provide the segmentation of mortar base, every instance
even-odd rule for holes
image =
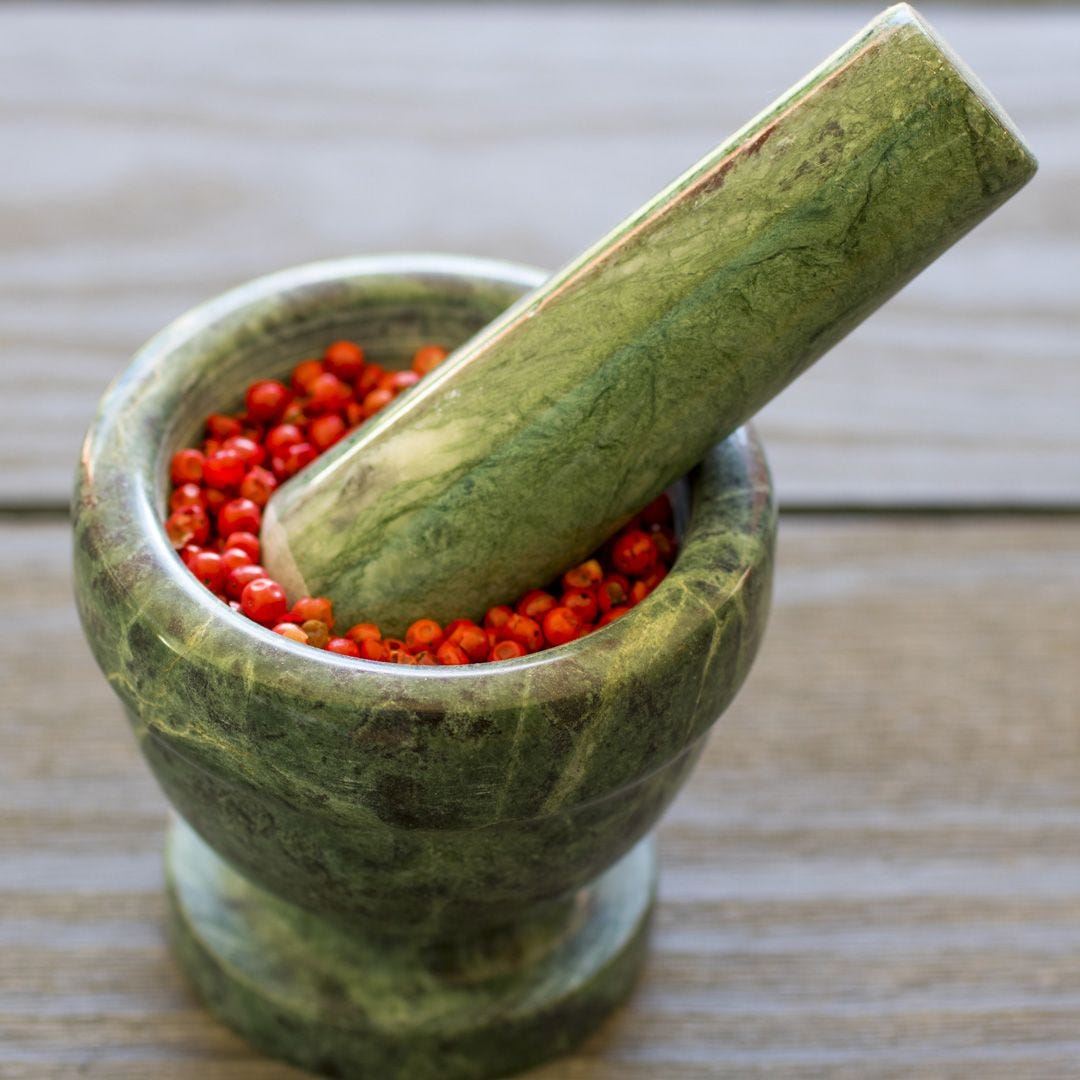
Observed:
[[[653,838],[647,837],[605,873],[560,904],[526,911],[516,924],[495,934],[434,944],[427,939],[386,941],[332,922],[283,901],[248,881],[221,859],[184,823],[176,820],[170,830],[166,856],[171,936],[179,961],[212,1012],[263,1051],[327,1076],[365,1080],[448,1080],[504,1076],[567,1052],[598,1026],[631,989],[643,961],[649,920],[655,898],[656,864]]]

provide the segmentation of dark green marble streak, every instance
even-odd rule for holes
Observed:
[[[292,591],[331,595],[346,619],[371,619],[400,633],[414,617],[479,616],[486,606],[540,584],[581,556],[755,412],[840,338],[1027,181],[1036,164],[1015,130],[970,73],[960,69],[914,12],[904,5],[890,9],[816,71],[600,242],[468,344],[444,368],[273,496],[264,530],[265,562]]]
[[[497,1074],[560,1051],[586,1031],[628,990],[641,958],[652,873],[639,847],[692,768],[708,730],[744,680],[763,632],[770,591],[775,518],[767,469],[755,437],[744,428],[711,450],[677,491],[685,542],[674,570],[655,592],[623,619],[571,645],[516,661],[458,669],[408,668],[349,660],[296,645],[237,616],[199,585],[170,549],[161,524],[169,455],[192,434],[200,416],[260,375],[282,371],[329,336],[356,335],[388,362],[401,361],[419,340],[464,339],[538,279],[535,271],[469,260],[399,258],[322,263],[255,282],[186,316],[149,343],[105,397],[84,445],[75,498],[75,568],[79,611],[95,657],[125,706],[140,747],[174,806],[209,848],[182,833],[169,858],[175,934],[181,959],[215,1010],[261,1045],[308,1065],[354,1077],[479,1076]],[[376,972],[402,1011],[415,1001],[428,1026],[394,1025],[365,1005],[373,991],[362,971]],[[636,868],[613,894],[597,879],[621,860]],[[357,950],[327,969],[325,944],[343,934]],[[471,984],[483,1010],[453,995]],[[594,945],[603,925],[626,929]],[[543,956],[562,956],[539,978]],[[272,971],[250,967],[270,955]]]

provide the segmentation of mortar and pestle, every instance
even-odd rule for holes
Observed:
[[[177,812],[166,850],[171,931],[182,964],[211,1009],[262,1049],[327,1075],[409,1079],[500,1076],[570,1049],[626,996],[640,967],[656,884],[653,825],[693,768],[709,729],[744,681],[762,635],[769,602],[775,518],[766,460],[746,420],[863,318],[1030,178],[1036,163],[999,107],[908,6],[892,7],[777,102],[558,275],[478,259],[395,256],[315,264],[257,280],[189,312],[147,344],[107,393],[83,447],[75,499],[75,572],[80,616],[97,660],[124,704],[142,750]],[[415,617],[475,614],[544,582],[587,553],[663,488],[674,492],[680,555],[665,582],[621,619],[567,645],[511,661],[445,669],[364,662],[300,646],[231,612],[185,570],[162,530],[167,462],[209,412],[341,336],[361,341],[371,357],[395,367],[427,340],[461,346],[439,370],[274,494],[263,525],[264,563],[291,591],[330,594],[343,620],[372,619],[398,632]]]

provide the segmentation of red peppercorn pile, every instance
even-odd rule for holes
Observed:
[[[458,618],[443,626],[428,618],[415,621],[402,640],[383,637],[377,625],[360,622],[336,637],[332,601],[322,597],[303,597],[290,604],[283,588],[259,565],[261,512],[273,490],[435,368],[448,355],[445,349],[431,344],[416,350],[409,370],[389,371],[366,359],[362,348],[351,341],[336,341],[320,357],[297,364],[288,383],[263,379],[247,388],[243,410],[234,414],[214,413],[207,418],[202,448],[182,449],[173,455],[167,534],[187,566],[202,583],[235,610],[294,641],[343,655],[393,663],[457,665],[510,659],[566,643],[616,619],[647,596],[662,581],[674,559],[676,548],[670,501],[662,494],[589,559],[567,571],[550,589],[528,591],[515,605],[499,605],[487,611],[482,625]]]

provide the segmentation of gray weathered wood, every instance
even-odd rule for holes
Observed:
[[[711,1080],[740,1077],[1040,1077],[1076,1075],[1080,1054],[1080,686],[1080,525],[1071,521],[805,520],[782,524],[775,616],[756,670],[661,829],[664,873],[652,959],[633,1003],[575,1057],[536,1073],[537,1080]],[[250,1080],[299,1075],[258,1058],[204,1013],[179,981],[162,938],[160,850],[165,804],[141,762],[118,708],[85,650],[69,600],[67,528],[42,522],[0,525],[0,581],[8,622],[0,663],[0,1075],[7,1080],[199,1078]]]
[[[874,11],[873,6],[784,8],[655,6],[515,7],[374,4],[354,7],[184,7],[4,5],[0,17],[0,354],[5,390],[0,415],[0,502],[55,503],[66,498],[78,441],[102,388],[142,340],[199,299],[260,272],[316,257],[395,249],[451,250],[513,258],[555,268],[763,105]],[[1043,163],[1033,186],[919,280],[768,409],[763,421],[782,500],[806,502],[1075,502],[1080,496],[1078,454],[1080,221],[1077,217],[1080,13],[1064,8],[983,11],[967,6],[927,12],[1013,114]]]
[[[775,618],[755,673],[663,827],[665,874],[651,965],[635,1001],[577,1056],[535,1074],[545,1080],[717,1080],[732,1077],[1066,1077],[1080,1072],[1080,623],[1080,531],[1075,521],[787,521],[783,527]],[[315,257],[396,248],[459,250],[558,265],[770,98],[875,8],[378,6],[270,9],[6,5],[0,11],[0,342],[0,503],[63,500],[82,429],[102,388],[141,340],[196,300],[258,272]],[[762,423],[784,499],[812,502],[1077,502],[1080,224],[1077,216],[1080,14],[1066,8],[981,11],[976,6],[927,11],[1011,111],[1043,161],[1037,182],[776,402]],[[277,1079],[299,1075],[258,1057],[206,1015],[182,985],[162,941],[160,846],[165,806],[82,642],[70,604],[66,529],[57,522],[0,525],[0,586],[8,604],[0,661],[0,1070],[3,1080]],[[588,183],[603,160],[608,184]]]

